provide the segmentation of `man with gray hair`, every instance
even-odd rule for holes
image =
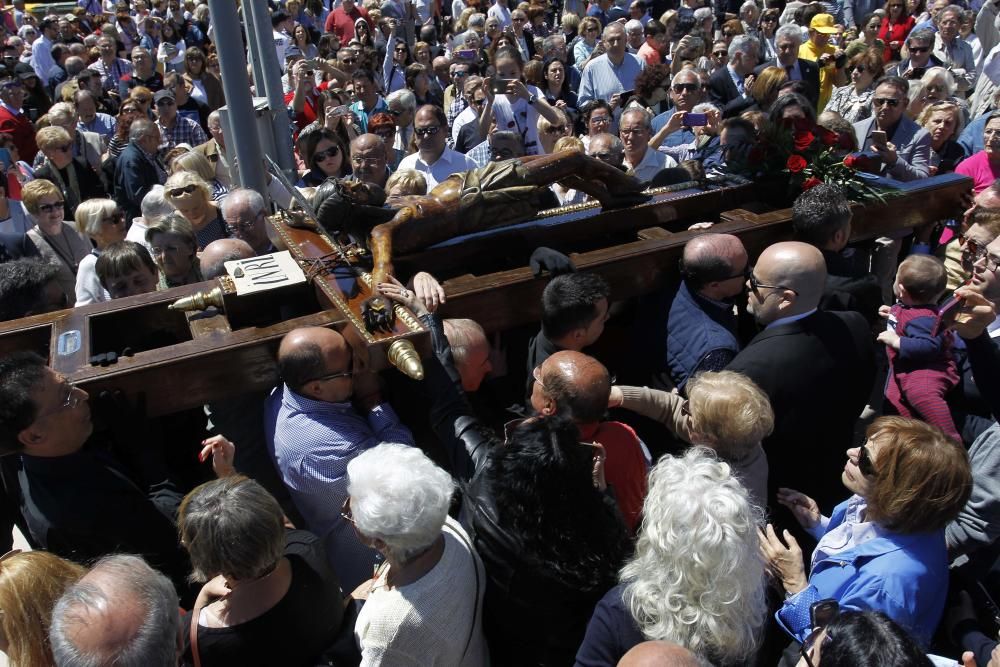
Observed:
[[[635,88],[635,79],[644,68],[644,62],[634,55],[627,52],[625,28],[620,23],[612,22],[604,30],[603,39],[607,46],[607,52],[590,60],[583,71],[578,96],[578,101],[580,106],[592,100],[600,99],[607,100],[611,106],[613,113],[619,109],[621,93]]]
[[[55,663],[59,667],[82,667],[92,665],[116,665],[120,667],[176,667],[183,644],[177,594],[169,579],[149,566],[141,557],[123,554],[104,557],[82,578],[63,593],[53,611],[49,636]]]
[[[594,136],[589,143],[588,150],[588,155],[598,159],[618,169],[625,170],[624,163],[624,146],[621,140],[617,136],[605,133]]]
[[[265,254],[276,251],[267,234],[266,217],[268,213],[268,208],[263,196],[252,189],[238,188],[229,193],[221,202],[221,211],[223,219],[229,232],[232,237],[246,242],[253,250],[253,256]]]
[[[625,23],[626,40],[628,52],[632,54],[638,54],[639,49],[645,42],[644,26],[641,21],[635,19],[631,19]]]
[[[957,84],[959,93],[972,89],[977,77],[976,61],[971,46],[959,33],[959,29],[963,20],[964,10],[959,5],[949,5],[938,12],[935,21],[937,31],[934,41],[933,54],[953,75]]]
[[[906,38],[908,57],[886,70],[886,76],[899,76],[908,80],[918,80],[922,78],[927,69],[937,66],[942,66],[942,63],[933,52],[936,36],[934,31],[929,29],[913,30]]]
[[[628,174],[634,176],[643,183],[647,183],[664,168],[677,166],[677,162],[672,158],[661,152],[650,148],[649,141],[652,136],[651,125],[651,114],[641,107],[630,107],[622,114],[619,133],[623,143],[625,155],[624,162]]]
[[[129,143],[119,155],[115,172],[114,196],[126,214],[126,221],[140,216],[140,202],[155,184],[164,184],[166,177],[166,172],[158,156],[161,135],[157,124],[148,119],[140,119],[133,122],[129,131]]]
[[[693,142],[695,137],[691,127],[685,123],[684,114],[692,111],[694,106],[701,102],[703,98],[703,91],[701,79],[696,71],[689,69],[683,69],[672,77],[669,93],[673,108],[666,111],[653,118],[651,125],[661,146],[676,146]]]
[[[809,84],[810,89],[809,98],[814,107],[817,103],[819,90],[819,69],[815,62],[800,58],[798,54],[803,40],[801,29],[798,25],[782,25],[775,33],[775,50],[777,54],[777,58],[763,63],[755,69],[755,75],[759,75],[765,68],[775,66],[783,67],[786,71],[789,80],[796,81],[800,80]]]
[[[711,101],[722,108],[723,118],[737,116],[755,103],[750,92],[755,78],[753,72],[758,61],[759,43],[756,38],[748,35],[737,35],[729,44],[729,63],[712,74],[709,80],[708,88]]]
[[[141,201],[141,216],[133,218],[125,239],[145,246],[151,253],[151,247],[145,236],[148,227],[167,215],[175,211],[174,207],[165,199],[165,188],[161,185],[155,184]]]
[[[228,188],[232,188],[234,179],[230,169],[230,162],[227,154],[224,135],[218,110],[211,112],[207,118],[207,126],[211,139],[195,147],[194,150],[203,154],[215,168],[216,179]]]

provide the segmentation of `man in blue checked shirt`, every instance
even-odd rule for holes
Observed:
[[[265,424],[268,446],[280,476],[310,530],[325,541],[328,560],[347,592],[371,577],[378,553],[357,538],[350,523],[341,514],[347,496],[346,483],[347,465],[356,455],[383,442],[390,442],[414,445],[412,434],[401,422],[389,404],[382,401],[374,373],[353,373],[351,349],[339,332],[324,328],[310,327],[293,330],[283,339],[278,352],[278,367],[283,383],[273,390],[265,405]]]

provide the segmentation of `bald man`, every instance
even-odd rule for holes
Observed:
[[[177,594],[169,579],[149,566],[142,558],[133,555],[117,554],[102,559],[86,574],[63,593],[54,608],[49,634],[56,665],[115,664],[126,652],[132,659],[129,663],[160,667],[176,665],[183,645]]]
[[[814,498],[822,508],[833,508],[846,494],[839,480],[846,448],[852,445],[855,422],[865,405],[875,378],[875,354],[870,329],[864,317],[855,311],[833,312],[817,310],[826,282],[826,266],[820,249],[799,241],[774,244],[762,253],[748,279],[748,310],[763,329],[727,368],[747,375],[768,395],[775,414],[775,431],[762,442],[769,462],[769,503],[775,511],[774,492],[779,487],[795,488]],[[797,526],[790,514],[783,514],[785,524]]]
[[[350,149],[353,172],[347,179],[359,181],[384,187],[389,175],[385,142],[375,134],[362,134],[351,142]]]
[[[657,323],[655,344],[665,348],[663,354],[657,353],[654,359],[659,366],[652,380],[654,387],[668,391],[677,388],[682,391],[689,378],[700,372],[721,370],[729,364],[739,351],[734,300],[743,293],[749,264],[746,250],[738,237],[728,234],[705,233],[696,237],[685,245],[681,265],[682,281],[676,290],[664,296],[668,304],[657,311],[666,315],[666,321]]]
[[[646,479],[650,462],[638,437],[632,428],[620,422],[602,420],[607,408],[611,380],[607,369],[594,358],[577,351],[563,350],[550,355],[538,369],[537,381],[533,384],[530,402],[536,413],[546,416],[558,414],[574,419],[580,431],[581,441],[601,443],[606,453],[605,474],[607,483],[614,488],[615,496],[627,526],[634,532],[639,520],[647,488]]]
[[[618,663],[617,667],[699,667],[703,664],[688,650],[678,645],[664,641],[647,641],[636,645],[625,654]]]
[[[390,405],[381,399],[376,376],[368,372],[355,373],[351,349],[340,333],[327,328],[307,327],[290,331],[281,342],[278,353],[278,368],[282,383],[274,389],[265,404],[265,428],[268,447],[281,477],[310,531],[324,539],[329,561],[347,592],[371,577],[377,552],[362,544],[355,536],[352,525],[340,516],[347,497],[346,472],[348,463],[358,454],[383,442],[415,445],[411,432],[403,425]]]
[[[253,248],[245,241],[234,238],[224,238],[209,243],[199,257],[202,273],[205,280],[210,280],[226,274],[225,262],[251,258],[257,255]]]

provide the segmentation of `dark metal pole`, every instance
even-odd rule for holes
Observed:
[[[267,185],[261,150],[257,137],[255,116],[241,35],[238,29],[226,29],[231,26],[240,26],[235,2],[231,0],[207,0],[215,28],[215,38],[224,91],[226,98],[231,135],[227,147],[230,154],[235,153],[240,185],[255,190],[267,197]]]

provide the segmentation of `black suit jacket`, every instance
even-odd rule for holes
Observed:
[[[18,234],[0,233],[0,263],[15,260],[24,257],[39,257],[40,254],[37,248],[28,236],[24,234]]]
[[[824,512],[831,511],[835,504],[849,495],[840,480],[846,450],[853,445],[852,438],[856,420],[867,402],[876,374],[874,343],[867,320],[857,312],[817,312],[805,318],[766,329],[753,338],[726,368],[748,376],[769,396],[775,416],[775,430],[763,443],[769,466],[769,504],[774,508],[774,491],[781,486],[797,489],[814,498]]]
[[[814,106],[818,103],[819,89],[819,68],[816,62],[800,58],[798,58],[798,65],[802,76],[802,80],[810,85],[810,93],[808,97]],[[758,66],[755,70],[755,75],[759,75],[765,68],[773,66],[781,66],[774,58]],[[817,109],[817,114],[823,111],[821,109]]]
[[[737,116],[756,103],[752,97],[745,97],[741,96],[730,74],[728,67],[722,67],[714,72],[711,76],[708,83],[710,101],[720,107],[723,113],[723,118],[727,118]]]
[[[138,146],[130,142],[118,157],[115,171],[114,186],[114,197],[126,214],[126,220],[130,220],[141,215],[141,201],[153,186],[161,183],[156,169],[151,162],[147,159]]]

